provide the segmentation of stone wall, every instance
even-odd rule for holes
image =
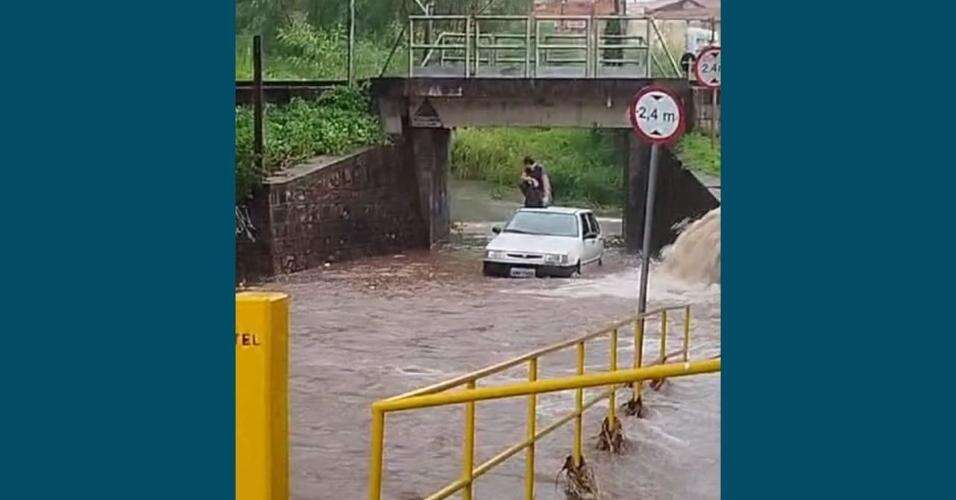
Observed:
[[[424,248],[448,234],[447,206],[445,182],[447,159],[447,130],[442,138],[439,133],[400,142],[394,145],[367,148],[342,157],[319,157],[267,179],[247,206],[256,229],[254,243],[242,234],[237,235],[237,280],[242,281],[253,280],[267,276],[298,271],[332,262],[390,253],[412,248]],[[416,151],[426,157],[426,161],[416,162]]]

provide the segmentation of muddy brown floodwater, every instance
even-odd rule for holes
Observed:
[[[507,279],[482,277],[480,268],[481,246],[492,224],[460,224],[451,242],[429,252],[415,252],[340,264],[287,276],[263,286],[291,294],[291,443],[292,495],[294,499],[366,499],[369,452],[370,405],[373,401],[433,383],[588,332],[633,313],[636,302],[639,260],[611,249],[603,267],[587,267],[581,276],[568,279]],[[624,430],[633,444],[627,455],[613,456],[595,449],[595,439],[608,404],[602,401],[585,414],[586,458],[594,468],[603,499],[717,499],[720,495],[720,377],[714,374],[669,380],[659,392],[646,391],[647,418],[623,417]],[[386,440],[384,498],[402,499],[422,498],[459,477],[464,413],[460,405],[389,414],[386,421]],[[720,287],[682,283],[652,271],[648,306],[693,304],[692,360],[720,354]],[[526,405],[525,398],[477,403],[476,465],[524,438]],[[536,499],[566,499],[553,481],[572,445],[572,425],[565,425],[539,442],[536,457]],[[476,480],[476,499],[521,499],[525,456],[523,451]],[[538,396],[538,429],[572,409],[573,392]],[[540,363],[540,378],[574,374],[574,350],[543,357]],[[607,370],[607,340],[588,344],[586,371]],[[485,384],[527,379],[526,366],[480,382]],[[620,363],[630,363],[634,344],[629,334],[621,333]],[[645,357],[656,355],[658,328],[649,331]],[[618,400],[625,401],[628,393],[621,389]],[[585,399],[598,392],[586,390]]]

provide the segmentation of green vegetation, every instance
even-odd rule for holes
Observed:
[[[347,75],[347,31],[345,26],[338,25],[323,29],[316,28],[301,17],[292,17],[289,23],[278,29],[275,40],[267,50],[264,68],[264,79],[293,80],[305,79],[326,80],[345,79]],[[383,40],[357,39],[355,51],[355,70],[357,79],[377,77],[382,71],[394,40]],[[253,75],[252,36],[238,36],[236,48],[236,79],[250,80]],[[402,68],[401,62],[407,53],[400,47],[394,55],[386,72],[387,76],[395,74]]]
[[[719,176],[721,172],[721,147],[718,139],[715,148],[711,146],[710,136],[699,132],[693,132],[685,135],[680,139],[677,145],[676,152],[681,161],[689,168],[694,169],[712,175]]]
[[[293,165],[310,157],[323,154],[341,154],[360,146],[385,143],[386,138],[376,117],[370,113],[367,93],[363,89],[342,87],[326,93],[317,101],[294,100],[287,105],[281,106],[269,105],[266,110],[264,172],[259,172],[254,163],[252,112],[248,107],[236,107],[236,161],[235,165],[236,201],[245,199],[264,176],[271,172]]]
[[[252,75],[252,36],[257,34],[263,37],[265,60],[264,72],[267,79],[346,79],[349,2],[324,0],[236,0],[235,24],[236,28],[236,79],[250,79]],[[378,76],[388,60],[384,74],[388,76],[402,75],[407,70],[406,34],[402,31],[408,24],[408,15],[423,13],[414,0],[355,0],[355,65],[357,78]],[[478,9],[484,14],[527,14],[532,6],[530,0],[498,0],[477,5],[474,0],[440,0],[435,5],[435,14],[463,14]],[[436,31],[464,31],[459,21],[439,21],[434,24]],[[388,57],[396,42],[400,42],[390,61]]]
[[[545,165],[551,177],[556,201],[562,204],[580,204],[592,206],[620,206],[623,202],[621,161],[616,157],[611,133],[602,131],[587,131],[568,129],[461,129],[456,132],[452,154],[451,170],[458,178],[489,181],[503,187],[515,188],[523,157],[530,156]]]
[[[602,206],[619,206],[623,201],[621,162],[615,156],[611,136],[605,132],[573,130],[475,129],[458,131],[452,161],[453,173],[463,178],[488,180],[497,184],[491,195],[499,197],[514,187],[522,156],[529,155],[543,162],[551,174],[558,202]],[[346,78],[348,3],[313,0],[236,0],[236,79],[252,79],[252,35],[263,35],[266,79],[342,79]],[[296,100],[286,106],[267,106],[265,172],[258,172],[253,163],[251,109],[236,107],[236,198],[242,201],[266,174],[319,154],[339,154],[359,146],[383,142],[385,138],[376,119],[368,111],[368,100],[361,92],[344,89],[325,95],[319,103]],[[359,80],[383,73],[388,76],[401,75],[407,70],[406,32],[407,15],[421,13],[411,0],[356,0],[355,70]],[[529,0],[499,0],[483,5],[483,14],[528,14]],[[715,164],[719,173],[719,151],[715,163],[699,153],[709,153],[709,140],[704,151],[697,147],[696,141],[688,139],[680,145],[690,159],[688,163],[704,170]],[[442,0],[437,5],[437,14],[466,13],[474,7],[474,0]],[[463,31],[455,22],[436,23],[435,30]],[[666,62],[662,52],[657,59]],[[610,25],[610,33],[618,28]]]

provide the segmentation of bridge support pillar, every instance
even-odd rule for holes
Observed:
[[[410,151],[419,188],[419,199],[422,218],[426,227],[426,245],[429,246],[447,237],[450,232],[450,216],[447,190],[450,159],[450,144],[451,130],[441,128],[408,128],[406,132],[411,142]]]
[[[687,170],[668,147],[661,147],[660,153],[651,248],[653,255],[657,255],[662,248],[672,243],[676,239],[678,232],[673,226],[686,219],[696,219],[719,206],[719,202],[691,171]],[[650,146],[640,141],[628,130],[625,184],[626,197],[623,224],[623,233],[627,252],[640,252],[643,238],[644,209],[650,153]],[[618,142],[623,146],[624,140]]]

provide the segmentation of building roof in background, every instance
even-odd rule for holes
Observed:
[[[653,0],[645,2],[634,2],[629,4],[639,8],[643,8],[643,13],[650,14],[659,19],[699,20],[720,19],[720,0]]]
[[[614,14],[616,0],[534,0],[533,12],[537,14],[560,15],[610,15]]]
[[[688,20],[701,20],[720,19],[720,0],[661,0],[641,1],[627,0],[628,13],[632,15],[650,14],[659,19]],[[616,0],[534,0],[533,9],[534,14],[559,15],[614,15]]]

